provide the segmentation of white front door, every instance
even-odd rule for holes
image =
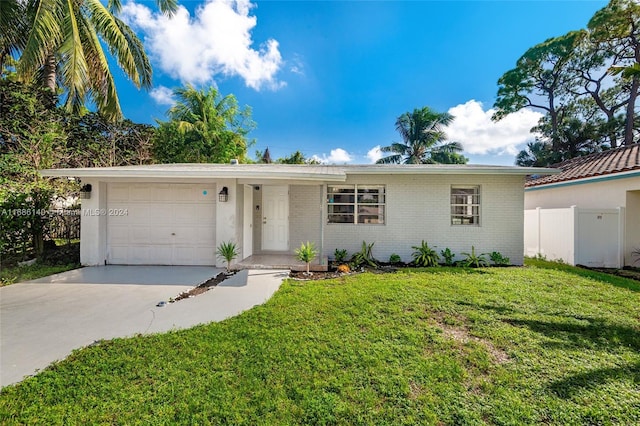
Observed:
[[[245,184],[244,189],[243,223],[243,259],[252,255],[253,243],[253,186]]]
[[[288,186],[268,186],[264,185],[263,192],[262,249],[276,251],[287,251],[289,248],[289,203]]]

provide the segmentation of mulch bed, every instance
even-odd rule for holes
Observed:
[[[354,270],[348,273],[341,273],[332,268],[332,270],[324,272],[311,272],[308,276],[305,271],[291,271],[289,277],[298,280],[320,280],[337,278],[349,275],[352,275],[363,272],[382,273],[394,272],[398,269],[396,265],[383,264],[376,268],[365,267]]]
[[[212,278],[192,289],[186,292],[181,293],[174,299],[169,300],[169,303],[173,303],[178,301],[184,299],[204,293],[213,288],[228,278],[235,274],[235,271],[228,274],[225,272],[221,272],[216,276]]]
[[[594,268],[588,267],[581,265],[576,265],[582,268],[618,276],[635,280],[640,282],[640,268],[626,267],[622,269],[610,268]]]

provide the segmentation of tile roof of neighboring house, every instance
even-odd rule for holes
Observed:
[[[577,157],[551,166],[560,169],[561,173],[557,174],[530,178],[525,185],[527,187],[570,181],[637,170],[640,170],[640,143],[613,149],[581,157]]]

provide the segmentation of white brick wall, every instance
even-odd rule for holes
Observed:
[[[315,244],[316,248],[320,249],[321,245],[322,204],[322,185],[291,185],[289,189],[290,211],[289,209],[290,225],[290,248],[292,252],[301,245],[301,243],[309,241]]]
[[[350,254],[360,249],[363,239],[368,243],[374,243],[373,254],[378,260],[387,261],[392,253],[399,254],[404,261],[411,261],[412,246],[419,245],[423,239],[439,250],[449,247],[461,259],[460,252],[470,252],[473,244],[477,253],[497,251],[510,258],[512,264],[520,265],[523,261],[523,231],[524,177],[504,175],[431,175],[397,176],[364,175],[349,177],[346,184],[386,184],[386,225],[325,224],[324,254],[331,257],[335,248],[346,248]],[[481,207],[481,226],[454,226],[450,224],[450,185],[480,185]],[[326,206],[323,202],[323,219],[326,224]]]

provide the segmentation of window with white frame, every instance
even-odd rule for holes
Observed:
[[[327,187],[327,222],[337,224],[385,224],[385,185],[331,185]]]
[[[451,225],[480,225],[480,186],[451,186],[451,197],[450,201],[451,207]]]

